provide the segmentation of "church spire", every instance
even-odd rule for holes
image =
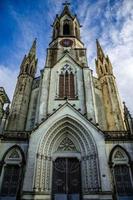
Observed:
[[[124,118],[127,130],[130,131],[131,134],[133,134],[133,119],[125,103],[126,102],[123,102],[124,108]]]
[[[97,38],[96,40],[97,52],[97,56],[102,62],[103,60],[104,57],[105,59],[105,55],[101,46]]]
[[[105,112],[107,124],[107,129],[111,131],[116,130],[125,130],[125,126],[122,109],[121,103],[119,99],[118,89],[117,88],[114,75],[113,76],[113,71],[111,63],[109,57],[105,55],[99,42],[96,39],[97,50],[96,69],[99,81],[100,81],[101,86]]]
[[[29,55],[35,56],[36,54],[36,44],[37,38],[35,38],[31,47],[30,52],[29,50]]]
[[[26,74],[30,75],[34,77],[36,70],[37,63],[36,54],[36,37],[35,40],[34,40],[30,49],[28,55],[25,55],[22,62],[20,69],[20,74]]]

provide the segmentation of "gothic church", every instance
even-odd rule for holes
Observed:
[[[87,62],[86,49],[80,37],[80,23],[76,16],[70,11],[69,4],[65,3],[62,12],[55,19],[53,23],[53,36],[48,48],[46,61],[44,69],[42,69],[39,77],[35,76],[37,67],[36,48],[36,39],[34,42],[28,54],[24,56],[21,66],[11,106],[7,106],[5,111],[3,107],[5,103],[9,104],[9,99],[4,89],[0,87],[0,199],[3,200],[99,200],[133,200],[133,120],[125,104],[122,105],[119,95],[112,66],[109,57],[105,55],[99,42],[96,41],[97,52],[96,67],[97,77],[95,77]]]

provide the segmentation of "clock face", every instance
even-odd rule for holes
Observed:
[[[72,40],[68,39],[64,39],[62,40],[61,40],[60,44],[65,47],[69,47],[72,46],[73,42]]]

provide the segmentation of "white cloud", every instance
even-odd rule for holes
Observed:
[[[114,70],[114,72],[120,93],[120,96],[122,96],[122,101],[126,101],[127,105],[133,114],[132,102],[133,92],[133,0],[125,0],[121,1],[117,1],[112,7],[109,2],[105,4],[105,1],[98,1],[98,3],[94,3],[91,5],[87,4],[87,1],[83,1],[79,8],[78,12],[83,11],[80,15],[82,17],[86,7],[86,16],[82,20],[83,27],[82,30],[82,34],[84,42],[87,46],[88,58],[91,68],[95,70],[94,64],[94,60],[96,56],[96,47],[95,42],[96,38],[98,38],[103,48],[104,52],[108,54],[112,63]],[[95,20],[96,18],[96,23],[92,24]]]
[[[5,90],[10,100],[12,99],[14,89],[15,89],[16,82],[18,73],[18,70],[15,70],[7,68],[6,66],[0,65],[0,87],[4,87]]]
[[[108,41],[104,40],[104,37],[101,37],[101,42],[103,42],[106,50],[110,56],[111,59],[114,67],[114,69],[117,79],[118,86],[120,90],[121,96],[122,96],[124,101],[126,101],[132,113],[133,111],[132,105],[133,89],[133,1],[129,0],[127,1],[123,1],[123,3],[117,7],[117,9],[115,13],[117,21],[116,24],[110,24],[105,28],[109,29],[109,25],[111,27],[110,29],[109,36],[111,43],[108,43]],[[117,26],[121,21],[121,25],[119,25],[119,29]]]

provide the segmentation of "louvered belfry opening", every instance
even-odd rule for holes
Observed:
[[[76,158],[57,158],[53,163],[53,168],[52,193],[52,200],[81,200],[81,170],[80,161]]]
[[[64,23],[63,28],[63,35],[70,35],[70,25],[68,23]]]
[[[75,97],[75,93],[74,80],[74,76],[72,72],[70,73],[69,74],[66,70],[65,74],[60,74],[59,77],[59,98],[63,98],[74,99]]]
[[[2,196],[16,196],[19,188],[18,188],[20,180],[21,167],[20,169],[19,165],[10,165],[12,164],[5,166],[4,171],[4,175],[2,184],[1,193]]]

